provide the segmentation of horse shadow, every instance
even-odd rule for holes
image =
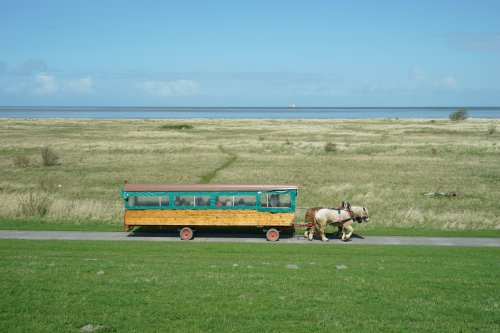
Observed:
[[[340,234],[334,233],[330,233],[332,234],[327,234],[327,237],[331,239],[337,239],[341,240],[341,234],[339,233]],[[353,239],[366,239],[361,235],[353,233],[350,238],[345,242],[347,242],[351,241]]]

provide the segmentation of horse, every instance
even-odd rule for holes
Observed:
[[[348,240],[351,236],[353,231],[352,225],[352,221],[360,223],[364,221],[367,222],[369,221],[368,210],[365,206],[352,206],[348,203],[342,202],[341,207],[337,208],[331,208],[334,210],[345,209],[349,206],[352,213],[352,220],[341,223],[328,223],[337,227],[338,229],[335,234],[340,234],[343,230],[343,226],[346,225],[347,230],[350,230],[348,234],[343,233],[343,239],[344,241]],[[315,213],[324,207],[315,207],[307,210],[305,216],[305,224],[307,228],[303,236],[311,240],[314,234],[317,229],[313,230],[314,224]]]
[[[330,209],[322,207],[316,207],[308,209],[305,216],[305,221],[307,228],[304,234],[304,237],[312,241],[314,234],[319,232],[324,242],[328,240],[324,235],[324,229],[326,226],[326,222],[322,228],[320,224],[318,227],[318,223],[317,216],[318,212],[322,210],[326,210],[337,211],[337,215],[341,215],[344,211],[344,215],[346,210],[350,216],[350,204],[342,202],[342,207],[337,209],[335,208]],[[333,225],[338,227],[338,232],[343,231],[343,225],[352,219],[352,216],[342,218],[334,221],[330,219],[327,224]],[[344,241],[351,236],[353,230],[349,223],[349,226],[345,229],[350,230],[348,234],[343,233],[342,237]]]
[[[312,234],[313,234],[313,230],[312,230],[314,226],[315,213],[321,209],[325,208],[323,207],[316,207],[312,208],[309,208],[306,212],[305,217],[305,221],[306,231],[304,232],[304,236],[305,238],[309,238],[311,233]],[[336,208],[331,208],[334,209]]]
[[[352,221],[352,213],[350,210],[350,205],[345,209],[339,209],[337,210],[325,208],[318,210],[314,215],[314,227],[315,231],[319,232],[321,239],[325,242],[329,240],[325,235],[325,229],[327,225],[342,226],[342,240],[346,240],[352,235],[353,229],[349,221]],[[312,233],[309,233],[309,240],[312,240]],[[348,233],[345,231],[348,230]]]

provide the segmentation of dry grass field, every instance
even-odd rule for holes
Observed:
[[[448,230],[500,230],[499,186],[500,182],[500,135],[497,130],[500,126],[499,119],[469,119],[465,121],[388,119],[376,120],[220,120],[216,119],[172,120],[0,119],[0,220],[13,220],[76,223],[100,223],[119,226],[122,220],[122,203],[118,191],[125,178],[132,183],[290,183],[299,185],[297,221],[303,220],[304,208],[315,206],[335,206],[344,201],[369,207],[372,223],[354,226],[358,229],[395,228],[418,228]],[[44,165],[41,152],[44,147],[55,154],[54,165]],[[423,195],[431,192],[455,192],[457,196]]]

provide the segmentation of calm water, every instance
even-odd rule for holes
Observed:
[[[0,118],[97,118],[101,119],[118,118],[143,119],[167,119],[200,118],[243,119],[297,119],[301,118],[310,119],[345,119],[378,118],[448,118],[449,114],[458,109],[457,107],[388,108],[338,108],[332,107],[310,108],[302,108],[298,107],[294,109],[285,108],[223,107],[0,107]],[[500,118],[500,107],[468,107],[468,117],[473,118]]]

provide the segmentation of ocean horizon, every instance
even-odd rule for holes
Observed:
[[[198,118],[215,119],[352,119],[360,119],[364,118],[371,119],[397,118],[408,119],[439,119],[448,118],[451,113],[462,107],[297,107],[293,108],[285,107],[108,107],[92,107],[58,106],[49,107],[45,106],[17,106],[11,107],[5,106],[0,108],[0,118],[79,118],[102,119],[194,119]],[[469,118],[500,118],[500,107],[463,107],[467,110]]]

